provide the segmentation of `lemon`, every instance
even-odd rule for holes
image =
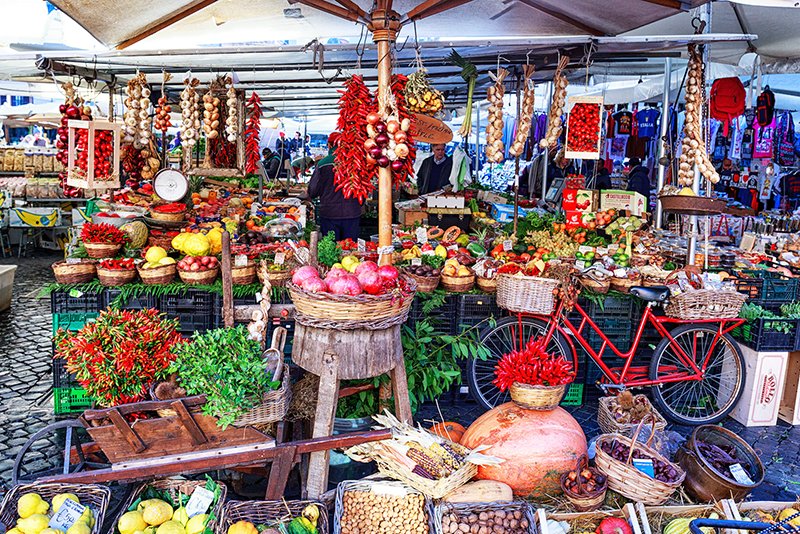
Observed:
[[[157,246],[153,246],[147,249],[145,256],[146,261],[153,263],[158,263],[162,259],[167,256],[167,252],[164,248]]]
[[[20,519],[17,523],[17,527],[25,534],[39,534],[49,526],[49,517],[43,514],[34,514],[28,517]]]
[[[176,262],[177,261],[173,258],[168,256],[159,260],[158,265],[164,265],[175,264]]]
[[[38,493],[29,493],[20,497],[17,504],[17,511],[20,518],[24,519],[32,516],[36,514],[45,514],[48,510],[49,506]]]
[[[183,250],[183,245],[185,241],[189,236],[190,234],[183,231],[173,238],[171,242],[171,246],[175,249],[181,251]]]
[[[173,514],[172,520],[181,523],[184,527],[189,522],[189,518],[185,508],[182,506],[175,510]]]
[[[150,525],[159,525],[171,519],[173,514],[173,508],[167,502],[157,499],[153,499],[149,501],[148,500],[142,512],[144,521]]]
[[[81,521],[76,521],[66,532],[66,534],[91,534],[91,530],[89,526],[85,523]]]
[[[160,525],[156,531],[156,534],[186,534],[184,527],[177,521],[170,520]]]
[[[120,517],[117,527],[120,533],[121,534],[132,534],[136,531],[142,531],[147,527],[147,523],[144,521],[142,512],[138,510],[127,512]]]
[[[90,508],[86,507],[81,515],[78,520],[79,522],[83,522],[91,528],[95,525],[95,519],[92,512]]]
[[[205,525],[208,519],[208,514],[198,514],[190,519],[186,525],[186,534],[199,534],[203,532],[205,528]]]
[[[42,533],[39,534],[65,534],[64,531],[58,529],[48,528],[47,528],[40,532]]]
[[[68,499],[80,504],[80,500],[75,494],[71,493],[65,493],[56,495],[52,499],[52,507],[53,513],[56,513],[61,507],[64,501]]]
[[[6,530],[6,534],[23,534],[21,530],[15,527],[11,529],[7,531]]]
[[[794,508],[787,508],[782,510],[779,515],[777,521],[780,522],[785,520],[794,515],[798,513],[798,510]],[[800,517],[794,519],[789,522],[792,526],[800,526]]]

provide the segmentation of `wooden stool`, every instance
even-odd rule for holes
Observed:
[[[293,346],[292,359],[298,366],[320,377],[318,396],[313,432],[313,439],[331,436],[337,404],[340,380],[373,378],[390,372],[397,416],[401,421],[411,422],[411,413],[400,333],[401,324],[382,330],[338,330],[305,326],[297,323]],[[308,498],[315,499],[327,490],[329,459],[329,450],[311,453],[306,491]]]

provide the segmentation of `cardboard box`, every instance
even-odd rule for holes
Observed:
[[[580,228],[582,225],[582,218],[583,212],[575,210],[565,212],[566,218],[565,225],[566,223],[566,229],[569,230],[576,228]]]
[[[504,223],[512,222],[514,215],[514,206],[510,204],[493,204],[492,209],[490,214],[492,218],[499,222]],[[518,217],[524,217],[530,210],[518,207]]]
[[[596,211],[599,203],[599,191],[596,190],[580,189],[577,190],[576,203],[576,210],[584,212],[592,212]]]
[[[648,211],[648,200],[640,194],[634,191],[610,190],[602,190],[600,193],[600,210],[614,209],[620,211],[630,211],[630,215],[639,216]]]
[[[745,365],[745,383],[744,392],[740,400],[731,413],[731,417],[748,427],[755,426],[776,426],[784,388],[784,384],[789,356],[789,352],[758,352],[753,349],[740,345]]]
[[[779,407],[778,417],[792,425],[800,425],[800,351],[795,351],[788,354],[787,368],[784,383],[784,388]]]

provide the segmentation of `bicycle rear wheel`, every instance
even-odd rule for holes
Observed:
[[[507,317],[498,321],[495,325],[484,328],[480,333],[479,339],[490,352],[490,356],[486,360],[474,359],[469,361],[467,371],[470,395],[487,410],[510,400],[510,393],[500,391],[492,382],[495,377],[494,371],[498,361],[505,354],[513,350],[519,350],[520,338],[524,344],[533,337],[544,336],[550,323],[545,320],[527,317],[520,319],[516,317]],[[556,330],[549,343],[547,349],[548,353],[562,356],[574,366],[575,356],[568,343],[561,333]],[[520,323],[522,331],[520,336]]]
[[[729,334],[717,337],[717,327],[702,324],[694,325],[688,324],[679,326],[670,332],[675,341],[699,368],[708,356],[708,363],[704,377],[700,381],[690,380],[662,384],[652,387],[652,397],[657,407],[665,417],[679,424],[691,426],[716,423],[726,417],[738,402],[743,392],[745,380],[745,370],[742,356],[738,345]],[[676,373],[693,374],[693,370],[683,363],[668,339],[664,338],[655,349],[650,368],[650,380],[657,380]],[[716,337],[716,344],[711,348]]]

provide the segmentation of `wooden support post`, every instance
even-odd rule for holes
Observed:
[[[336,354],[326,353],[324,357],[326,368],[325,372],[321,373],[318,391],[317,405],[314,422],[313,437],[329,436],[332,434],[334,418],[338,401],[339,380],[338,375],[338,360]],[[315,499],[327,491],[330,450],[311,453],[306,489],[308,498]]]
[[[294,465],[297,447],[292,445],[288,445],[280,448],[277,454],[272,461],[265,498],[265,500],[279,500],[283,497],[290,473]]]
[[[234,323],[233,297],[232,292],[232,274],[231,257],[230,234],[226,229],[222,235],[222,275],[223,297],[222,314],[224,327],[229,328],[233,327]]]

